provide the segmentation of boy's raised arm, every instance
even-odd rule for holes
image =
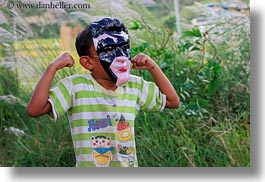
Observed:
[[[134,57],[131,61],[134,69],[143,70],[148,70],[151,74],[160,90],[165,96],[166,94],[166,106],[164,107],[171,108],[176,108],[179,104],[180,103],[179,98],[174,88],[168,79],[159,67],[150,57],[146,55],[141,53]]]
[[[64,52],[55,59],[48,67],[43,75],[35,88],[31,99],[27,107],[27,112],[30,116],[35,117],[41,116],[41,115],[49,113],[51,110],[51,105],[48,101],[49,94],[49,90],[53,79],[57,71],[65,67],[71,67],[74,65],[74,61],[72,57],[69,53]]]

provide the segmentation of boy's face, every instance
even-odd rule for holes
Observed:
[[[99,59],[104,69],[109,76],[112,80],[117,86],[120,86],[124,84],[128,81],[130,73],[130,67],[131,63],[130,58],[130,54],[129,43],[128,34],[122,31],[123,32],[118,32],[112,31],[114,32],[105,32],[97,37],[93,39],[94,46],[96,50],[99,57]]]

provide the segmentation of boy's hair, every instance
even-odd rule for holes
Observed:
[[[77,35],[75,44],[77,52],[80,57],[83,56],[93,56],[91,55],[90,54],[89,49],[93,43],[93,39],[91,38],[94,38],[98,36],[104,32],[109,31],[115,31],[119,32],[123,31],[128,34],[128,30],[124,23],[119,19],[115,18],[104,18],[92,23],[89,25],[81,32]]]

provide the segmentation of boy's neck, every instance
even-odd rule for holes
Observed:
[[[107,90],[110,90],[115,91],[117,87],[113,81],[108,79],[100,78],[95,74],[91,73],[93,74],[91,74],[96,81],[103,87]]]

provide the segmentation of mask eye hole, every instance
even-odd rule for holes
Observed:
[[[113,47],[109,46],[108,46],[104,48],[104,52],[106,52],[108,54],[112,54],[115,50]]]
[[[119,47],[124,51],[128,51],[129,47],[129,45],[127,44],[125,44]]]

